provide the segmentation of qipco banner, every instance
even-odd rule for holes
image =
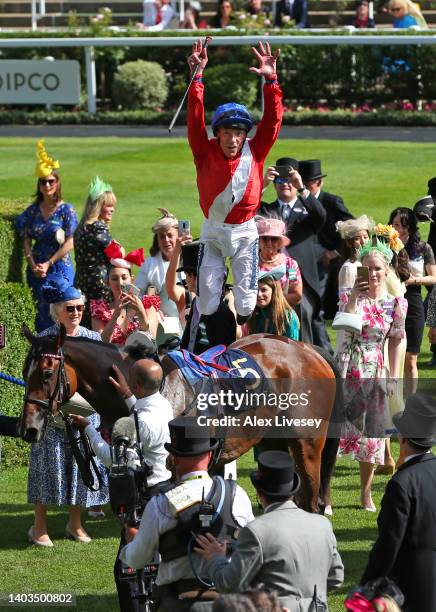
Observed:
[[[80,97],[80,68],[78,61],[66,60],[53,61],[47,60],[0,60],[0,104],[78,104]]]

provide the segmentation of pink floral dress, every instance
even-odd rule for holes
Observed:
[[[345,420],[344,433],[340,443],[340,454],[352,453],[357,461],[384,464],[384,438],[389,427],[389,414],[386,389],[387,371],[384,365],[384,345],[387,338],[405,338],[405,319],[407,311],[407,302],[404,298],[388,295],[376,301],[362,294],[357,300],[358,312],[362,314],[362,333],[345,332],[336,356],[344,381]],[[349,299],[351,291],[346,291],[340,297],[339,310],[344,311]]]
[[[103,299],[90,299],[90,305],[91,317],[106,323],[111,319],[113,310],[111,306]],[[123,346],[127,340],[128,336],[139,328],[139,320],[134,316],[124,331],[117,323],[114,328],[111,339],[111,343]],[[160,307],[160,300],[159,296],[151,296],[145,295],[141,298],[144,308],[147,309],[153,307],[158,311]]]

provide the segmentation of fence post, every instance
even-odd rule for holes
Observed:
[[[96,114],[97,109],[96,106],[96,82],[95,59],[95,54],[93,46],[86,46],[85,49],[86,69],[87,87],[87,93],[88,101],[87,99],[88,111],[91,114]]]

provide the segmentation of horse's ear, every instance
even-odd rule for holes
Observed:
[[[65,326],[61,323],[60,324],[60,328],[59,333],[57,339],[57,350],[59,350],[63,345],[65,341],[66,335],[66,330]]]
[[[22,329],[23,334],[30,343],[33,344],[36,338],[37,337],[33,335],[28,326],[24,323],[23,322]]]

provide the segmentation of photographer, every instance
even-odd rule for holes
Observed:
[[[163,374],[160,365],[151,360],[144,359],[136,361],[129,371],[129,385],[117,367],[113,365],[114,377],[109,379],[121,396],[126,400],[126,404],[137,412],[139,429],[139,442],[145,461],[153,467],[153,473],[147,479],[148,497],[159,491],[158,485],[167,481],[171,478],[171,473],[166,467],[167,452],[164,445],[169,439],[168,423],[173,417],[171,405],[159,392]],[[112,449],[96,430],[85,418],[77,415],[71,415],[76,427],[87,434],[94,452],[97,456],[107,467],[111,467],[114,461]],[[129,612],[135,610],[131,598],[129,585],[126,580],[120,579],[120,562],[117,555],[114,570],[121,612]],[[122,533],[120,547],[126,542]],[[134,414],[129,416],[134,421]]]
[[[344,568],[336,546],[336,541],[330,522],[325,517],[309,513],[297,507],[293,500],[300,487],[300,479],[295,470],[293,458],[287,453],[280,451],[267,451],[259,455],[257,471],[251,473],[251,480],[265,513],[243,528],[229,562],[226,556],[226,544],[218,541],[210,532],[198,536],[195,550],[207,564],[205,570],[216,586],[217,591],[227,593],[242,592],[261,583],[266,591],[276,591],[281,604],[293,612],[308,612],[312,610],[327,610],[327,590],[342,585],[344,578]]]
[[[152,498],[144,510],[138,532],[131,542],[121,551],[120,558],[131,567],[141,568],[159,552],[162,558],[156,580],[159,601],[158,612],[182,610],[201,611],[211,610],[214,593],[207,582],[201,581],[201,559],[191,553],[195,534],[202,532],[204,523],[211,519],[207,530],[212,532],[220,539],[233,539],[238,529],[254,519],[248,495],[233,481],[209,477],[207,469],[217,443],[207,438],[190,437],[193,419],[180,416],[169,423],[171,443],[165,445],[174,463],[178,483],[170,490]]]

